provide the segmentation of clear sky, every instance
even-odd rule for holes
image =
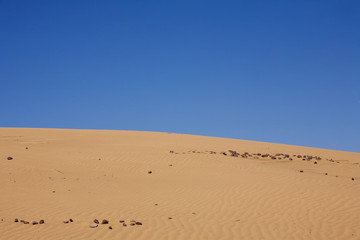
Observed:
[[[171,132],[280,143],[360,152],[360,1],[323,0],[273,1],[210,1],[183,0],[179,1],[76,1],[0,0],[0,127],[72,128],[77,129],[109,129]]]

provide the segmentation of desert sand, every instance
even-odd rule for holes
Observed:
[[[360,239],[360,153],[355,153],[269,143],[179,134],[128,131],[0,128],[0,239],[53,239],[157,239],[255,239]],[[100,223],[94,228],[89,227],[96,218]],[[43,224],[32,225],[32,221],[44,220]],[[100,224],[105,218],[109,224]],[[131,219],[143,225],[132,224]],[[124,220],[125,226],[119,220]],[[25,224],[21,220],[29,222]]]

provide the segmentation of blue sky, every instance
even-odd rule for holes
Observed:
[[[360,1],[208,1],[36,1],[0,0],[0,127],[72,128],[87,129],[110,129],[171,132],[280,143],[360,152]]]

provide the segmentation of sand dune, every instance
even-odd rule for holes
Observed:
[[[286,145],[219,138],[165,133],[125,131],[80,130],[0,128],[0,239],[161,239],[360,239],[360,153],[355,153]],[[97,218],[101,223],[95,229],[88,226]],[[14,218],[30,222],[29,224],[15,223]],[[32,221],[45,220],[44,224],[31,225]],[[132,219],[143,224],[130,226]],[[110,224],[101,224],[102,219],[107,219]],[[229,150],[235,151],[240,156],[233,156]],[[120,220],[125,220],[127,227],[123,226]],[[73,222],[65,223],[71,218]]]

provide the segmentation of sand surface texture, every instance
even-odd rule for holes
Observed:
[[[0,239],[53,239],[157,239],[255,239],[360,239],[360,154],[347,152],[229,139],[165,133],[123,131],[41,129],[22,129],[0,128]],[[98,227],[90,228],[95,218],[99,220]],[[32,225],[32,221],[44,220],[43,224]],[[101,224],[104,219],[108,220],[109,224]]]

